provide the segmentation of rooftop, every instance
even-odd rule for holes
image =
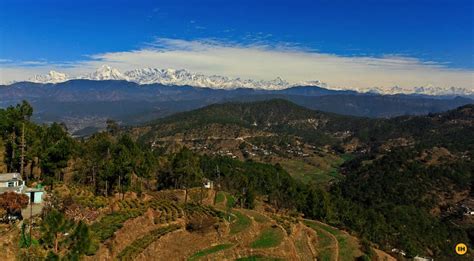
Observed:
[[[0,182],[3,182],[13,180],[21,180],[21,176],[20,173],[0,173]]]

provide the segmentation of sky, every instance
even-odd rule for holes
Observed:
[[[474,88],[474,0],[373,0],[257,1],[192,0],[184,1],[126,1],[4,0],[0,0],[0,83],[22,80],[53,70],[77,75],[92,71],[105,64],[124,70],[147,67],[185,69],[199,73],[268,80],[280,77],[291,82],[320,80],[332,86],[351,87],[431,86]]]

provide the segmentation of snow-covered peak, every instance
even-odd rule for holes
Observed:
[[[294,83],[290,83],[279,77],[272,80],[257,80],[237,78],[215,75],[206,75],[198,73],[193,73],[183,69],[169,69],[147,68],[136,69],[122,73],[118,70],[107,65],[103,65],[92,73],[76,77],[70,77],[66,74],[53,71],[46,75],[36,75],[29,81],[41,83],[57,83],[75,79],[104,80],[124,80],[141,84],[151,84],[176,85],[180,86],[187,85],[197,87],[204,87],[218,89],[224,89],[247,88],[273,90],[279,90],[297,86],[316,86],[324,88],[329,88],[326,84],[320,81],[309,81]],[[383,94],[414,94],[437,95],[454,95],[469,96],[474,95],[474,90],[466,88],[453,87],[445,88],[428,85],[411,88],[403,88],[398,86],[390,87],[372,87],[356,89],[357,88],[336,88],[331,85],[330,89],[337,90],[354,90],[360,92],[369,92]]]
[[[44,75],[35,75],[32,79],[31,77],[30,81],[40,83],[58,83],[67,81],[69,78],[67,74],[62,73],[55,71],[51,70],[48,74]]]
[[[165,85],[186,85],[198,87],[206,87],[218,89],[250,88],[265,89],[283,89],[292,86],[287,82],[278,77],[276,79],[268,81],[234,78],[224,76],[214,75],[209,76],[197,73],[192,73],[183,69],[171,69],[142,68],[144,69],[137,69],[123,73],[129,80],[141,84],[146,84],[159,83]]]
[[[302,81],[295,84],[295,86],[319,86],[317,87],[327,88],[327,84],[318,80],[314,80],[312,81]],[[337,88],[333,88],[331,89],[335,89]]]
[[[445,88],[431,85],[425,85],[427,86],[422,86],[407,88],[403,88],[399,86],[388,87],[388,88],[377,87],[358,89],[359,92],[368,92],[380,94],[388,94],[392,95],[397,94],[418,94],[422,95],[443,96],[470,96],[474,95],[474,90],[466,88],[456,87],[449,87]]]
[[[93,80],[127,80],[129,79],[118,70],[107,65],[102,65],[104,66],[99,67],[96,71],[92,73],[79,78]]]

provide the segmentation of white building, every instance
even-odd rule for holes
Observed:
[[[13,192],[27,195],[30,199],[30,203],[41,203],[43,199],[44,194],[44,190],[41,188],[30,188],[26,187],[25,183],[22,179],[20,173],[4,173],[0,175],[0,194],[7,192]]]
[[[211,189],[213,189],[213,181],[212,181],[208,179],[204,179],[203,185],[204,183],[204,188]]]
[[[3,174],[0,174],[0,194],[6,192],[10,191],[18,193],[23,193],[25,188],[25,184],[21,177],[22,176],[18,173],[7,173]]]

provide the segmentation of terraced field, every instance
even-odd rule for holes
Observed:
[[[234,246],[234,244],[230,243],[226,243],[228,244],[222,244],[216,245],[206,249],[200,251],[194,254],[190,257],[189,256],[188,261],[198,260],[198,259],[214,253],[216,253],[230,248]]]
[[[318,256],[319,260],[329,261],[334,260],[339,260],[339,247],[337,239],[333,235],[326,231],[320,228],[316,225],[307,221],[306,224],[317,232],[318,242],[316,248],[318,251]]]
[[[250,227],[251,223],[251,219],[246,215],[240,212],[240,211],[235,210],[231,213],[233,214],[233,219],[230,225],[230,234],[236,234],[241,232]]]
[[[236,199],[231,195],[222,191],[219,202],[215,206],[193,203],[183,204],[182,202],[155,198],[144,200],[140,198],[119,200],[114,203],[115,210],[104,215],[91,225],[91,233],[97,245],[97,255],[85,258],[91,260],[147,260],[153,257],[161,257],[165,260],[175,259],[188,260],[312,260],[316,257],[320,260],[353,260],[363,254],[357,240],[345,232],[316,221],[304,220],[294,217],[247,209],[229,208],[230,204],[234,205]],[[209,198],[208,202],[213,202],[214,193],[207,193]]]
[[[330,251],[324,251],[321,256],[321,260],[353,260],[353,256],[359,256],[363,254],[360,250],[360,246],[357,239],[344,232],[333,227],[327,225],[323,223],[315,221],[306,221],[304,223],[313,229],[320,235],[325,239],[324,245],[320,246],[320,248],[331,249]]]
[[[239,210],[244,213],[248,216],[252,218],[253,218],[253,220],[259,223],[266,223],[270,221],[270,219],[266,216],[256,211],[252,210]]]
[[[332,180],[341,178],[341,174],[337,173],[337,164],[344,162],[341,160],[334,160],[332,161],[334,165],[329,165],[324,161],[315,163],[318,167],[314,165],[305,162],[301,160],[296,160],[286,159],[279,162],[283,167],[286,170],[295,178],[305,183],[313,182],[323,184],[330,182]],[[322,168],[321,165],[326,166]]]
[[[284,237],[284,232],[280,229],[276,227],[272,227],[266,229],[262,231],[258,238],[253,242],[251,243],[251,247],[254,248],[269,248],[278,246],[282,241]]]
[[[180,228],[180,226],[174,225],[163,227],[152,231],[144,236],[134,241],[118,254],[117,259],[122,260],[132,260],[151,244],[162,236],[168,233]]]
[[[224,193],[224,192],[221,191],[217,193],[215,201],[217,205],[218,204],[223,203],[225,201],[225,197],[226,197]]]

